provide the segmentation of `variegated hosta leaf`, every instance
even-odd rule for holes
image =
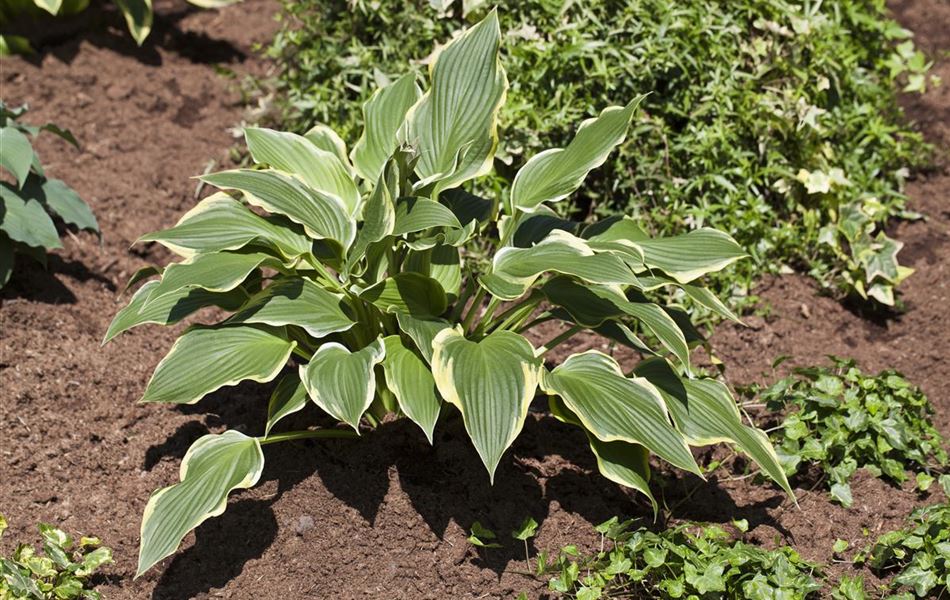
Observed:
[[[362,208],[362,226],[358,231],[354,245],[346,257],[347,271],[353,269],[365,255],[370,245],[380,241],[392,234],[396,222],[395,201],[395,196],[398,192],[398,183],[396,182],[397,168],[393,162],[386,167],[386,172],[380,176],[373,191]]]
[[[44,208],[36,199],[20,197],[20,192],[6,182],[0,182],[0,230],[6,233],[9,238],[32,247],[49,249],[62,248],[56,227]]]
[[[438,390],[444,399],[457,407],[462,414],[466,430],[488,472],[492,482],[497,465],[506,449],[511,445],[521,431],[530,403],[536,393],[541,362],[530,343],[524,337],[509,331],[494,332],[478,342],[467,340],[459,329],[444,329],[433,340],[432,370]]]
[[[541,289],[551,303],[564,308],[570,315],[573,321],[586,327],[599,327],[608,321],[628,316],[638,319],[669,350],[688,368],[689,364],[689,350],[684,333],[673,318],[657,305],[649,302],[632,302],[616,287],[584,285],[567,277],[555,277],[545,283]]]
[[[616,483],[636,490],[647,496],[651,502],[655,516],[658,510],[658,505],[648,486],[651,474],[649,463],[649,452],[641,445],[619,441],[603,442],[584,428],[586,436],[597,461],[599,471],[606,478]],[[579,418],[567,407],[562,399],[556,396],[549,396],[549,407],[553,415],[561,421],[579,426],[583,429],[583,425]]]
[[[377,339],[368,346],[356,352],[351,352],[344,346],[335,342],[325,343],[314,354],[309,363],[300,366],[300,376],[312,400],[330,415],[348,424],[359,433],[359,421],[372,402],[375,395],[376,382],[374,368],[385,358],[385,347],[381,339]]]
[[[178,322],[187,316],[202,308],[215,305],[231,310],[239,308],[249,297],[240,287],[225,293],[209,292],[199,288],[184,288],[162,296],[145,306],[147,298],[160,283],[156,279],[146,283],[135,293],[127,305],[116,314],[109,327],[102,342],[103,345],[121,333],[143,324],[151,324],[170,325]]]
[[[676,424],[692,445],[708,445],[724,442],[734,443],[751,458],[777,483],[790,495],[794,497],[782,467],[766,434],[760,430],[744,424],[737,406],[727,387],[720,382],[710,379],[688,379],[679,377],[664,359],[650,359],[639,364],[634,373],[654,384],[663,396]]]
[[[618,441],[641,445],[677,467],[701,475],[684,438],[671,424],[665,405],[659,391],[644,378],[626,378],[618,364],[610,357],[596,350],[571,356],[551,372],[542,372],[541,385],[545,392],[560,396],[568,408],[580,419],[585,429],[604,442]]]
[[[542,272],[551,271],[576,276],[590,283],[605,284],[620,284],[637,285],[638,281],[631,269],[618,257],[611,254],[596,254],[588,245],[586,241],[562,230],[554,230],[541,242],[529,248],[504,247],[495,255],[492,267],[492,274],[520,287],[522,292],[512,297],[513,292],[519,288],[498,289],[498,296],[505,300],[511,300],[520,296],[535,280]],[[492,289],[493,295],[497,291]]]
[[[542,241],[550,235],[554,230],[562,230],[574,235],[580,225],[576,222],[564,219],[559,216],[552,210],[544,206],[539,206],[535,212],[527,215],[518,222],[517,227],[512,237],[512,245],[519,248],[529,248]],[[591,244],[591,248],[596,249]]]
[[[268,254],[260,253],[240,253],[222,252],[209,254],[198,254],[182,262],[170,264],[165,270],[159,285],[152,288],[143,308],[147,308],[164,296],[181,290],[198,288],[213,292],[224,292],[232,290],[244,282],[253,271],[263,265],[276,266],[280,263]]]
[[[694,285],[684,284],[679,287],[694,301],[722,317],[736,322],[741,324],[741,321],[735,313],[727,306],[713,293],[704,287]]]
[[[153,18],[152,0],[115,0],[125,18],[127,26],[133,38],[139,46],[142,44],[149,34],[152,26]]]
[[[341,198],[312,189],[291,176],[271,170],[259,171],[240,169],[201,176],[202,181],[223,189],[235,189],[242,192],[249,203],[273,213],[281,214],[304,227],[307,234],[313,238],[335,240],[346,250],[351,245],[356,233],[356,223]]]
[[[442,319],[417,317],[405,312],[397,312],[397,319],[400,330],[408,335],[413,341],[427,363],[432,364],[433,342],[435,338],[442,330],[450,328],[451,324],[447,321]]]
[[[498,56],[501,37],[497,14],[493,10],[486,18],[443,47],[432,65],[430,88],[410,110],[406,118],[406,127],[400,132],[401,140],[418,149],[420,155],[415,170],[424,184],[434,182],[433,197],[437,196],[441,190],[456,187],[463,182],[486,173],[490,170],[497,142],[497,115],[508,88],[506,75]]]
[[[682,283],[688,283],[701,276],[724,268],[747,255],[737,243],[728,234],[709,228],[701,228],[685,234],[670,237],[641,240],[636,243],[643,253],[645,263],[648,267],[658,269]]]
[[[410,252],[403,267],[407,271],[417,272],[430,277],[438,281],[451,302],[458,297],[462,282],[461,254],[458,248],[443,244],[438,244],[433,247],[425,250],[415,250]]]
[[[454,214],[450,209],[436,201],[424,198],[407,197],[400,200],[396,208],[396,219],[392,235],[402,235],[416,232],[435,227],[448,227],[461,230],[462,226]]]
[[[62,0],[33,0],[34,4],[39,7],[44,9],[52,15],[56,15],[62,5]]]
[[[295,325],[300,327],[316,338],[321,338],[330,334],[350,329],[355,323],[347,314],[342,295],[330,292],[311,280],[299,277],[292,277],[278,280],[259,292],[235,315],[229,319],[227,323],[258,323],[276,326]]]
[[[564,199],[579,188],[590,171],[602,165],[612,150],[624,140],[631,119],[637,107],[644,96],[640,96],[624,107],[614,106],[604,109],[598,117],[586,120],[580,126],[575,136],[566,148],[548,149],[532,157],[518,172],[512,184],[510,200],[513,208],[530,212],[544,202],[554,202]]]
[[[227,495],[233,490],[250,488],[258,482],[265,461],[258,439],[230,430],[220,434],[209,434],[198,439],[190,448],[183,459],[180,470],[180,483],[156,491],[150,498],[143,515],[137,577],[174,552],[186,534],[209,518],[221,515],[227,507]]]
[[[305,137],[291,133],[262,128],[245,128],[245,135],[249,152],[255,161],[294,175],[299,178],[312,189],[335,196],[341,200],[350,215],[356,215],[360,202],[360,193],[347,168],[335,154],[319,148]]]
[[[427,364],[411,350],[404,345],[399,335],[384,337],[385,351],[386,355],[383,364],[387,387],[395,395],[402,411],[423,430],[430,444],[433,442],[433,432],[441,407],[441,399],[438,395],[432,373]]]
[[[355,178],[356,173],[349,159],[346,144],[342,138],[331,128],[322,124],[317,124],[303,135],[318,148],[327,152],[334,154],[352,176]]]
[[[380,175],[386,162],[396,148],[398,142],[396,136],[398,130],[402,125],[409,110],[423,94],[416,83],[415,73],[408,73],[384,88],[377,89],[363,106],[364,128],[360,138],[354,146],[350,156],[360,177],[374,182]]]
[[[359,296],[386,312],[407,313],[420,318],[437,317],[445,311],[447,306],[447,297],[440,283],[431,277],[414,272],[403,272],[388,278],[362,291]]]
[[[245,380],[267,382],[276,377],[291,355],[296,343],[285,339],[282,330],[257,326],[220,326],[205,328],[194,328],[187,331],[178,339],[156,368],[140,402],[167,402],[191,405],[210,393],[223,387],[235,385]]]
[[[278,383],[269,400],[267,418],[265,429],[265,437],[269,435],[273,427],[283,418],[301,410],[305,407],[308,398],[306,389],[297,372],[292,372],[284,376]]]
[[[240,249],[252,243],[271,247],[289,260],[311,252],[312,240],[283,223],[259,216],[248,209],[241,203],[222,192],[218,192],[200,202],[183,216],[174,227],[142,236],[137,242],[157,242],[184,257],[188,257],[196,253],[206,253]]]

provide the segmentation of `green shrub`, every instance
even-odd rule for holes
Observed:
[[[714,598],[744,600],[770,600],[778,598],[793,600],[818,597],[817,592],[822,589],[818,567],[802,559],[796,551],[786,546],[768,550],[733,540],[722,528],[715,525],[682,524],[657,533],[644,528],[633,529],[630,521],[621,523],[615,518],[596,528],[609,541],[608,548],[592,556],[581,557],[575,546],[566,546],[551,560],[542,554],[538,561],[538,575],[551,575],[549,589],[579,600],[595,600],[601,598]]]
[[[895,600],[910,600],[915,597],[940,598],[950,594],[950,504],[944,503],[918,509],[911,515],[909,527],[902,530],[888,532],[879,537],[875,544],[855,557],[855,562],[866,564],[881,575],[895,574],[890,586],[893,591],[902,593],[889,597]],[[950,481],[945,487],[950,495]]]
[[[79,198],[78,194],[59,179],[47,178],[28,136],[36,137],[41,131],[48,131],[79,147],[71,132],[50,123],[37,127],[20,123],[19,119],[27,110],[26,105],[10,109],[0,100],[0,166],[12,175],[15,183],[0,181],[0,288],[7,283],[12,272],[16,255],[28,256],[46,266],[46,251],[62,247],[53,217],[67,225],[99,233],[97,221],[88,206]]]
[[[578,121],[596,114],[600,107],[650,91],[628,141],[572,201],[573,214],[626,214],[641,217],[647,230],[660,235],[709,225],[731,233],[754,257],[719,287],[744,294],[755,275],[791,267],[809,273],[826,287],[893,305],[893,287],[911,272],[896,265],[900,244],[883,236],[883,223],[904,213],[903,181],[910,167],[921,163],[924,146],[920,136],[904,125],[895,98],[898,80],[907,91],[923,90],[929,65],[909,40],[910,34],[888,18],[883,0],[854,0],[797,4],[764,0],[670,2],[666,0],[601,0],[590,2],[528,0],[500,3],[506,64],[521,75],[509,91],[509,101],[499,117],[506,135],[496,154],[497,176],[482,188],[502,192],[521,164],[542,149],[567,143]],[[489,2],[285,0],[285,26],[267,51],[284,67],[276,82],[277,107],[283,127],[303,131],[316,122],[335,123],[344,139],[354,139],[360,128],[360,107],[374,87],[404,74],[410,60],[417,71],[431,61],[430,47],[485,13]],[[470,12],[462,17],[459,3]]]
[[[200,437],[183,460],[181,482],[153,494],[144,513],[139,573],[171,554],[188,531],[225,508],[229,491],[255,485],[263,466],[262,444],[309,437],[356,437],[363,422],[373,425],[389,414],[406,415],[431,440],[440,413],[456,410],[490,476],[523,427],[529,406],[540,388],[555,416],[584,430],[603,475],[650,498],[648,457],[651,452],[680,468],[700,473],[688,446],[732,441],[791,493],[766,434],[745,425],[725,384],[689,376],[688,318],[673,306],[661,306],[651,299],[656,289],[677,288],[727,317],[732,313],[696,280],[744,256],[730,236],[706,227],[680,236],[650,238],[630,218],[611,218],[586,226],[559,218],[548,206],[571,196],[624,138],[639,100],[608,108],[582,124],[569,146],[537,154],[516,175],[504,203],[470,194],[459,186],[490,172],[498,137],[495,124],[509,83],[497,52],[502,38],[495,12],[442,49],[424,94],[411,74],[377,91],[365,105],[365,127],[351,151],[334,131],[321,125],[304,136],[251,127],[245,132],[250,154],[263,169],[240,169],[203,176],[204,182],[235,194],[215,193],[184,215],[175,227],[140,238],[161,243],[184,258],[142,286],[111,324],[105,340],[142,323],[172,324],[204,306],[218,305],[231,314],[222,323],[188,328],[158,365],[143,395],[142,402],[194,403],[215,390],[246,380],[265,382],[278,378],[261,438],[232,431]],[[542,365],[549,350],[585,330],[655,355],[628,377],[611,356],[595,351],[572,355],[550,370]],[[279,420],[304,407],[308,399],[349,428],[273,433]],[[564,329],[537,349],[524,335],[538,324],[559,319]],[[474,272],[468,249],[490,250],[490,271]],[[660,342],[651,348],[640,337],[646,332]]]
[[[931,422],[933,409],[926,396],[896,371],[886,370],[873,376],[863,374],[852,361],[832,357],[833,366],[796,369],[793,376],[782,379],[758,393],[771,411],[791,410],[773,436],[779,457],[789,477],[817,463],[828,478],[832,498],[846,506],[851,506],[852,496],[849,481],[856,469],[864,468],[876,475],[897,483],[907,480],[907,469],[916,472],[918,486],[925,490],[935,480],[930,470],[948,465],[948,458],[943,439]]]
[[[42,550],[39,554],[31,544],[19,544],[9,558],[0,556],[0,600],[97,600],[101,597],[99,593],[88,586],[90,577],[102,566],[113,562],[111,549],[101,546],[101,541],[94,537],[81,537],[78,544],[63,531],[49,524],[40,524],[39,529],[42,540]],[[7,526],[6,520],[0,514],[0,538]]]

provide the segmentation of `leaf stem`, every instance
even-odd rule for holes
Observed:
[[[580,325],[575,325],[559,334],[547,342],[539,349],[538,356],[542,356],[554,348],[575,335],[584,329],[584,327]]]
[[[319,429],[317,430],[304,430],[280,433],[268,436],[264,436],[256,438],[261,445],[293,440],[314,438],[321,439],[353,439],[359,437],[358,433],[350,430],[336,429]]]
[[[473,322],[484,299],[487,293],[485,288],[479,285],[478,290],[472,300],[467,314],[462,322],[462,327],[463,331],[468,331]]]

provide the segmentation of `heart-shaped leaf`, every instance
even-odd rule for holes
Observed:
[[[385,358],[385,347],[380,338],[358,352],[351,352],[343,345],[333,342],[322,345],[314,354],[309,363],[300,366],[300,376],[312,400],[330,415],[350,425],[358,433],[359,422],[364,412],[368,409],[374,398],[376,382],[374,367]]]

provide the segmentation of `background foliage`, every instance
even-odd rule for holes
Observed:
[[[629,140],[574,202],[575,212],[642,216],[654,234],[708,225],[731,232],[756,258],[722,278],[723,286],[743,295],[756,274],[792,267],[809,273],[824,286],[893,304],[892,286],[908,274],[895,263],[900,245],[879,233],[887,219],[904,213],[903,183],[909,168],[922,163],[924,143],[902,123],[894,84],[916,92],[926,87],[926,61],[907,38],[911,35],[887,17],[883,0],[854,0],[796,5],[774,0],[746,0],[717,4],[716,11],[700,0],[677,4],[659,0],[583,2],[532,0],[500,3],[505,59],[514,78],[500,123],[507,131],[497,153],[498,177],[511,177],[519,165],[540,149],[564,144],[581,118],[592,116],[599,107],[650,91]],[[433,46],[483,14],[489,2],[304,1],[285,2],[285,26],[267,51],[285,67],[276,80],[277,112],[284,128],[303,132],[317,121],[335,124],[344,140],[357,136],[361,104],[377,84],[403,74],[409,61],[422,71]]]

